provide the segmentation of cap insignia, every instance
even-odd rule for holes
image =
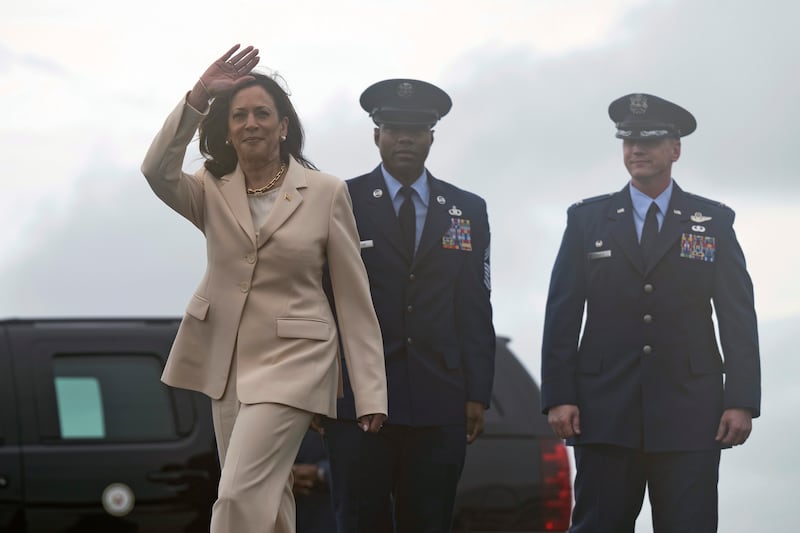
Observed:
[[[647,96],[640,94],[635,94],[630,97],[630,106],[629,108],[632,113],[636,115],[642,115],[646,113],[648,107],[647,100]]]
[[[411,98],[414,94],[414,88],[412,84],[408,82],[401,82],[397,87],[397,95],[402,98]]]

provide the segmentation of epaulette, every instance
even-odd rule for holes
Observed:
[[[693,199],[709,204],[715,207],[730,210],[732,211],[732,208],[721,202],[704,197],[691,193],[685,193]]]
[[[613,196],[613,193],[604,194],[584,199],[574,203],[570,208],[573,208],[603,200],[607,199]]]

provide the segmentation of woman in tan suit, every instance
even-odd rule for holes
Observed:
[[[386,384],[381,334],[372,304],[347,187],[343,181],[318,171],[302,155],[303,130],[286,92],[271,77],[252,71],[259,61],[257,48],[235,46],[211,65],[167,119],[144,159],[142,170],[155,194],[204,233],[207,245],[207,270],[187,308],[161,379],[168,385],[200,391],[210,396],[222,473],[211,522],[211,532],[294,532],[291,466],[314,413],[335,417],[337,391],[340,387],[339,334],[347,359],[347,367],[354,386],[360,427],[365,431],[378,432],[387,414]],[[200,150],[206,160],[203,168],[191,176],[181,170],[185,151],[199,127]],[[324,266],[328,266],[340,329],[339,333],[321,282]]]

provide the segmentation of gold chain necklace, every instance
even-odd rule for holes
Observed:
[[[254,189],[247,188],[246,190],[247,194],[252,195],[257,195],[265,192],[272,188],[282,176],[286,168],[286,164],[282,162],[278,171],[272,180],[268,183],[260,188]]]

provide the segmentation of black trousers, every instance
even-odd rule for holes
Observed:
[[[325,440],[328,448],[332,482],[332,494],[338,533],[450,533],[456,490],[463,467],[466,451],[466,431],[464,425],[417,427],[388,424],[377,434],[364,433],[354,421],[329,420],[325,421]]]
[[[633,533],[647,487],[651,504],[653,533],[713,533],[717,531],[718,515],[718,498],[717,491],[720,450],[646,453],[640,450],[608,445],[581,445],[574,448],[577,471],[574,487],[576,500],[570,533]]]

